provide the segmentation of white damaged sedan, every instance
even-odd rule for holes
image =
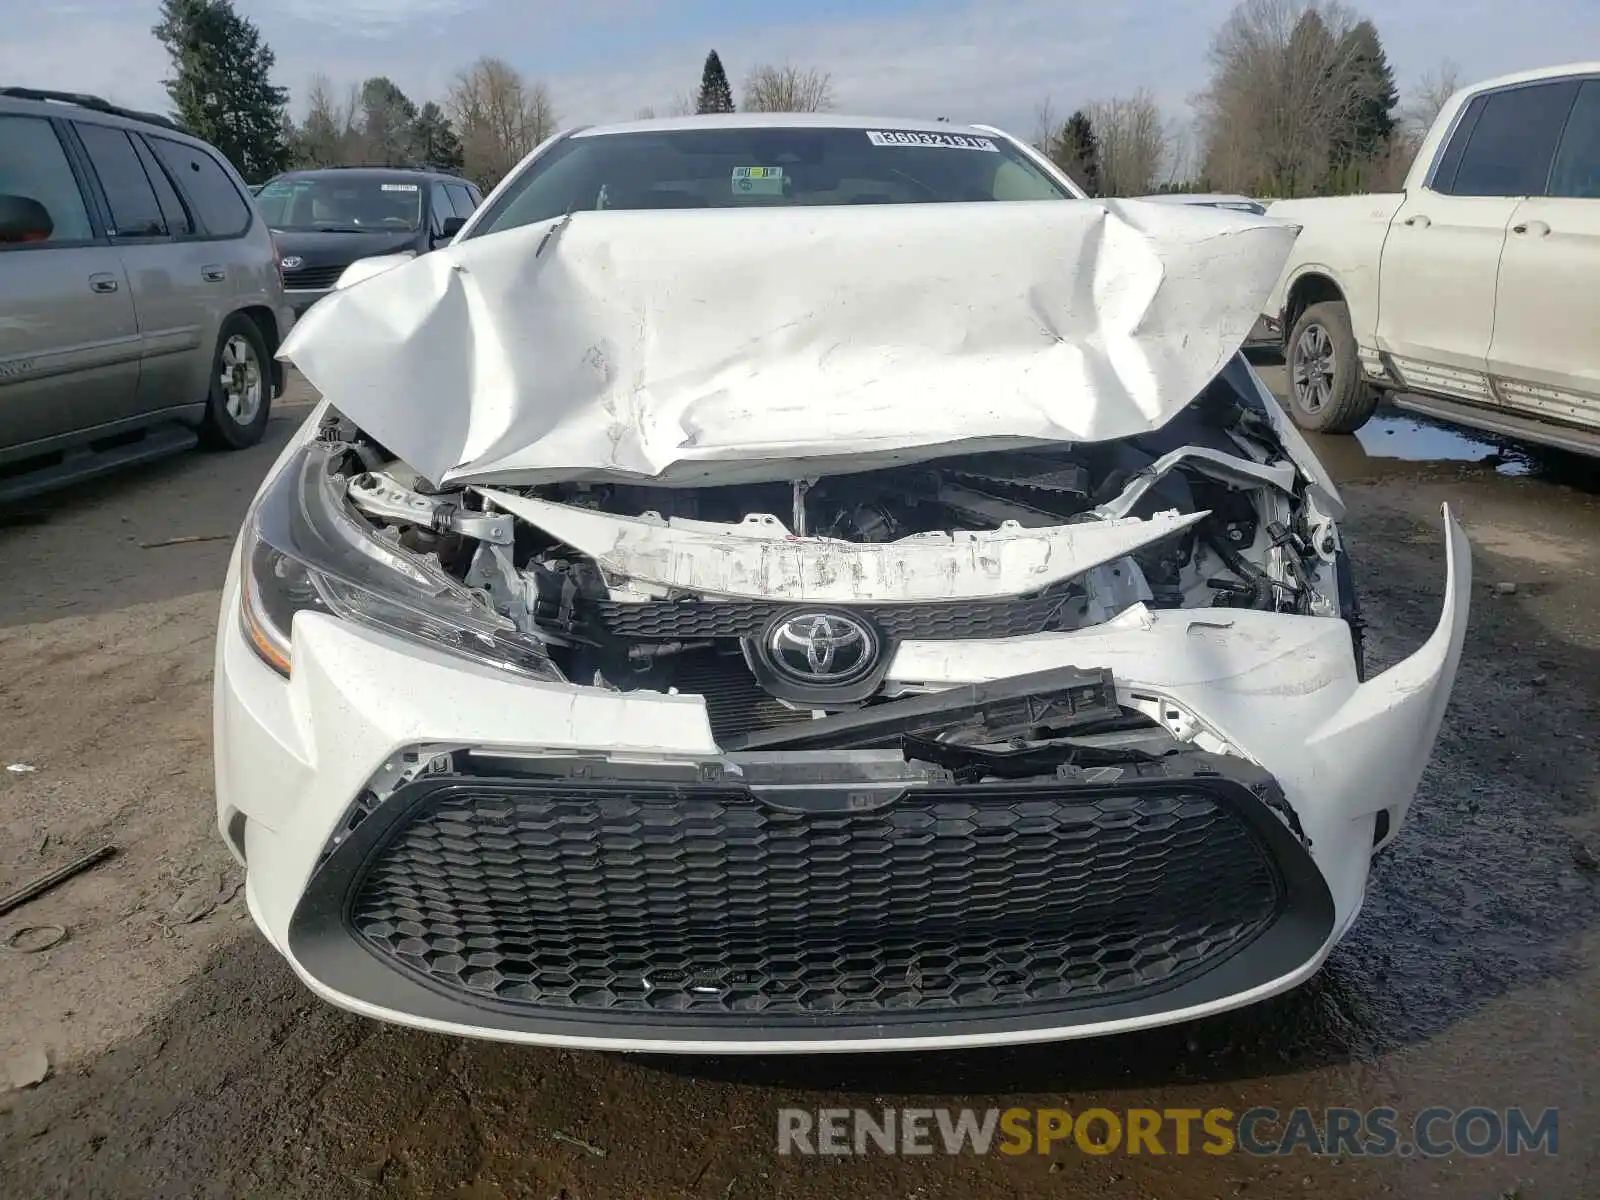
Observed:
[[[366,273],[310,310],[282,348],[325,399],[270,473],[249,512],[225,586],[216,654],[215,738],[219,826],[243,865],[253,919],[308,986],[330,1002],[387,1022],[516,1042],[675,1052],[806,1052],[967,1046],[1094,1036],[1199,1017],[1282,993],[1311,977],[1360,911],[1372,854],[1400,832],[1449,698],[1468,616],[1470,550],[1447,510],[1441,620],[1411,657],[1367,680],[1338,491],[1239,352],[1298,230],[1255,214],[1088,199],[1034,152],[995,129],[807,115],[685,119],[581,129],[541,145],[485,202],[450,248]]]

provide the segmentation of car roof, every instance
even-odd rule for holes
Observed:
[[[1600,75],[1600,60],[1557,65],[1520,71],[1464,85],[1457,92],[1477,92],[1571,76]]]
[[[404,179],[466,183],[470,181],[462,177],[451,173],[415,168],[371,166],[333,166],[316,168],[298,168],[278,173],[273,179],[289,179],[328,176],[359,179]]]
[[[0,110],[9,114],[71,119],[134,129],[156,129],[163,135],[183,140],[200,146],[210,146],[203,139],[196,137],[176,121],[159,114],[121,107],[89,94],[11,86],[0,86]]]
[[[571,132],[574,138],[626,133],[710,129],[788,128],[809,129],[879,129],[934,133],[946,133],[978,137],[1009,136],[990,126],[959,124],[944,121],[899,117],[848,115],[829,112],[809,113],[728,113],[645,119],[582,127]]]

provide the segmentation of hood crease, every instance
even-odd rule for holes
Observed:
[[[858,469],[978,449],[1125,438],[1158,428],[1188,404],[1242,346],[1299,230],[1293,224],[1231,211],[1113,200],[586,213],[460,242],[329,295],[300,319],[281,351],[330,402],[432,482],[521,484],[612,479],[667,483],[751,482]]]

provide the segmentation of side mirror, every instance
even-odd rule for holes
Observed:
[[[11,194],[0,193],[0,244],[17,244],[44,241],[50,237],[54,230],[53,221],[44,205],[32,198]]]
[[[442,223],[441,232],[431,237],[431,244],[436,247],[447,242],[458,234],[466,223],[466,219],[460,216],[451,216],[444,219]]]

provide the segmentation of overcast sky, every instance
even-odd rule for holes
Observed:
[[[1038,102],[1049,96],[1057,110],[1147,86],[1174,117],[1187,117],[1187,98],[1205,82],[1207,40],[1232,6],[1231,0],[744,0],[237,0],[277,53],[276,81],[291,89],[298,107],[311,74],[324,71],[340,86],[377,74],[389,75],[415,100],[441,97],[455,71],[481,54],[496,54],[551,85],[562,124],[630,117],[645,104],[660,107],[696,83],[707,48],[719,50],[736,89],[751,63],[785,60],[831,72],[838,109],[866,114],[921,116],[992,122],[1029,134]],[[1360,8],[1374,15],[1404,92],[1446,56],[1460,64],[1464,82],[1519,69],[1600,56],[1600,0],[1376,0]],[[165,110],[166,56],[151,34],[157,0],[0,0],[0,83],[94,92],[125,105]]]

